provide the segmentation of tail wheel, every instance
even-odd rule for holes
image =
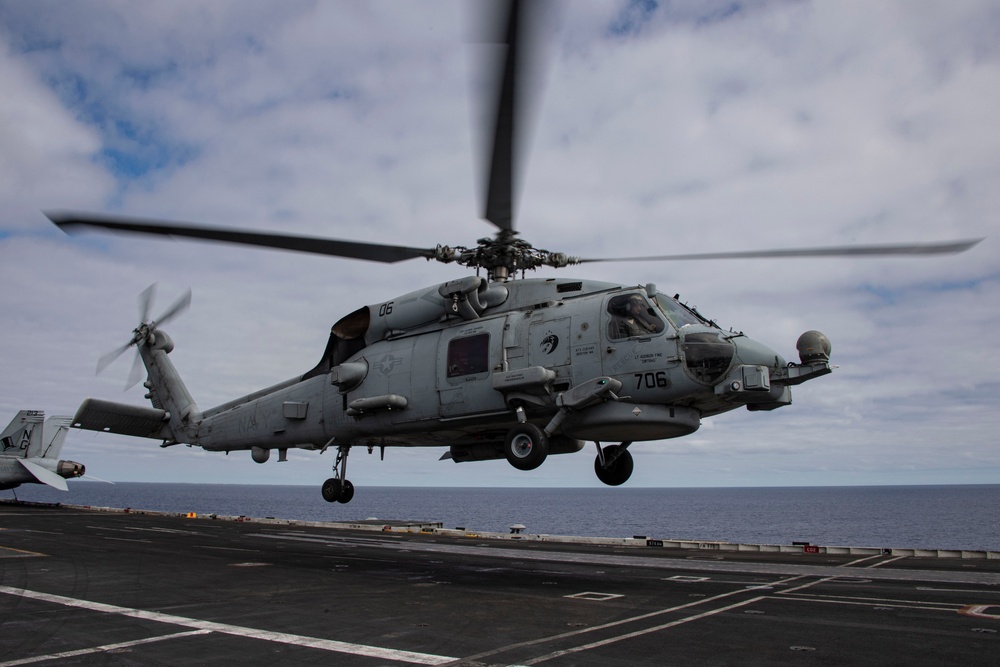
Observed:
[[[605,465],[601,465],[601,456],[597,457],[595,461],[595,472],[601,482],[610,486],[618,486],[624,484],[630,477],[634,468],[633,458],[629,451],[618,445],[611,445],[603,449]]]
[[[513,427],[506,436],[504,451],[508,462],[514,467],[521,470],[531,470],[540,466],[548,455],[549,447],[548,439],[539,427],[530,423],[524,423]]]

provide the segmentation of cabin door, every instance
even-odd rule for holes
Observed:
[[[501,394],[492,387],[492,377],[501,367],[505,318],[499,317],[472,322],[443,331],[438,345],[437,368],[438,393],[442,417],[458,417],[509,411]]]

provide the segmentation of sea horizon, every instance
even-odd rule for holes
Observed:
[[[993,519],[1000,502],[1000,484],[758,487],[565,487],[545,488],[503,487],[406,487],[365,485],[348,504],[326,503],[315,485],[286,485],[172,482],[126,482],[111,484],[74,482],[68,494],[41,485],[21,486],[15,494],[21,500],[99,507],[311,521],[348,522],[370,519],[439,522],[445,527],[491,532],[507,532],[512,524],[525,525],[525,533],[595,537],[628,537],[640,535],[652,538],[758,544],[789,544],[799,542],[830,546],[1000,551],[1000,524]]]

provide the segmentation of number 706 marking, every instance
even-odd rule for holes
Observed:
[[[665,371],[656,371],[658,372],[634,373],[637,382],[635,388],[640,389],[644,387],[649,389],[658,388],[665,388],[670,386],[669,380]]]

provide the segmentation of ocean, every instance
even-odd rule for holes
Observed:
[[[362,519],[440,521],[444,527],[506,533],[512,524],[524,524],[526,533],[604,537],[645,536],[651,538],[765,544],[804,542],[825,546],[985,550],[1000,551],[1000,521],[996,520],[1000,499],[1000,485],[735,488],[498,488],[360,487],[350,504],[326,503],[315,486],[208,484],[70,482],[69,494],[36,484],[16,489],[21,500],[164,511],[322,521],[353,521]],[[7,490],[0,497],[13,497]]]

